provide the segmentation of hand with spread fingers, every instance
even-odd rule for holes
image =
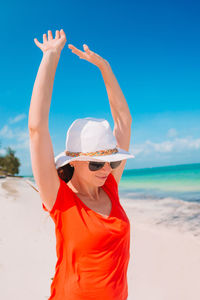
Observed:
[[[53,37],[51,30],[48,30],[48,40],[46,34],[43,34],[43,43],[40,43],[37,39],[36,37],[34,40],[35,44],[42,50],[43,54],[47,52],[48,51],[56,52],[56,53],[60,54],[67,40],[66,37],[65,33],[63,29],[59,30],[61,31],[57,30],[56,31],[54,40]]]
[[[85,43],[83,46],[84,52],[78,49],[74,46],[72,44],[68,44],[68,48],[72,50],[72,53],[76,54],[80,59],[84,59],[95,65],[100,68],[100,69],[106,65],[109,66],[109,65],[108,61],[104,59],[96,53],[90,50],[88,46]]]

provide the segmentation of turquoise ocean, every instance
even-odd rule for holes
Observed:
[[[200,239],[200,163],[194,164],[177,165],[161,167],[130,170],[124,170],[119,186],[119,193],[120,199],[124,199],[127,206],[133,208],[135,217],[138,217],[145,222],[149,222],[160,226],[164,226],[177,229],[182,232],[187,232]]]
[[[138,169],[134,169],[124,170],[119,186],[119,197],[127,207],[133,208],[135,218],[138,218],[144,222],[149,222],[159,226],[176,227],[179,231],[188,232],[199,239],[200,239],[200,163],[196,164],[190,164]],[[34,181],[33,177],[28,176],[30,180]]]

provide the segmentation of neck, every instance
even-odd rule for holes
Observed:
[[[84,181],[80,180],[76,177],[73,176],[73,177],[70,182],[71,186],[72,185],[74,192],[82,196],[91,200],[97,201],[100,200],[100,191],[101,191],[100,187],[93,186]]]

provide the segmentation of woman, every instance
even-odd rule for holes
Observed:
[[[108,62],[84,45],[84,53],[72,45],[68,45],[73,53],[95,65],[100,69],[107,89],[112,114],[114,121],[114,129],[113,134],[108,122],[104,119],[88,118],[78,119],[74,121],[67,132],[66,149],[55,158],[48,128],[48,120],[54,77],[61,52],[66,42],[66,36],[63,30],[56,30],[55,39],[49,29],[48,36],[43,33],[43,44],[34,38],[35,44],[43,51],[43,56],[34,85],[29,112],[29,127],[31,158],[34,177],[38,187],[44,210],[49,212],[55,223],[56,237],[56,248],[58,260],[55,269],[55,275],[52,282],[50,300],[75,300],[82,299],[126,300],[128,296],[127,275],[127,270],[129,258],[130,236],[130,224],[125,212],[120,204],[118,194],[118,185],[127,159],[135,157],[128,152],[131,133],[131,117],[128,106],[120,88]]]

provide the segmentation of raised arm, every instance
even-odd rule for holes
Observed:
[[[55,165],[53,148],[49,132],[48,125],[49,113],[53,87],[53,84],[56,70],[59,60],[61,52],[66,42],[66,37],[63,30],[56,31],[55,39],[53,39],[52,33],[49,29],[48,34],[48,40],[46,34],[43,34],[43,43],[41,43],[36,39],[34,39],[35,44],[42,50],[43,54],[43,58],[42,58],[34,85],[30,104],[28,126],[29,130],[31,159],[33,174],[39,190],[40,196],[47,209],[51,210],[55,202],[59,186],[59,179]]]
[[[130,140],[131,136],[131,127],[132,119],[128,105],[120,87],[108,61],[104,59],[100,56],[89,49],[87,45],[83,45],[85,52],[81,51],[72,45],[70,43],[68,46],[72,51],[74,53],[80,57],[78,58],[84,59],[97,66],[100,70],[102,74],[105,84],[109,100],[112,115],[114,122],[114,128],[113,133],[117,141],[117,146],[122,149],[129,151]],[[126,163],[126,159],[115,169],[111,171],[113,175],[118,184],[121,178]]]
[[[128,105],[122,91],[114,74],[109,64],[103,64],[100,68],[105,84],[109,100],[112,116],[113,116],[114,124],[113,134],[114,134],[117,141],[117,146],[124,150],[129,151],[130,142],[131,136],[131,127],[132,119]],[[112,170],[113,176],[119,185],[120,180],[126,164],[126,160],[123,160],[121,164],[116,169]]]

